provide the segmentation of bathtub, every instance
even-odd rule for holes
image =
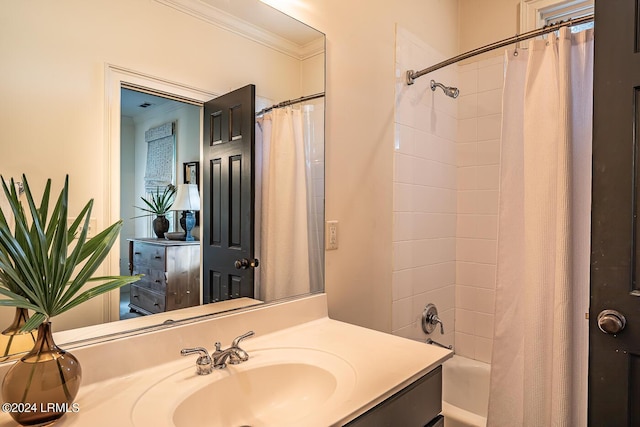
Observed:
[[[443,364],[443,395],[442,412],[445,418],[445,427],[486,427],[489,392],[489,381],[490,365],[485,363],[455,355]]]

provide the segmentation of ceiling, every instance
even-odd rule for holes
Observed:
[[[318,31],[270,6],[260,1],[252,0],[200,0],[204,3],[210,6],[223,11],[243,21],[302,46],[306,45],[318,39],[319,35]]]
[[[133,118],[139,115],[149,111],[169,102],[177,102],[169,99],[131,90],[127,89],[121,89],[121,116]],[[151,104],[146,107],[140,106],[146,103]]]

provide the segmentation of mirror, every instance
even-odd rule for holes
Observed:
[[[0,171],[4,175],[18,177],[24,172],[32,182],[52,177],[55,185],[68,172],[72,187],[71,203],[80,203],[91,198],[96,199],[95,226],[103,227],[121,217],[127,221],[132,215],[120,213],[124,203],[120,201],[121,185],[127,181],[120,175],[121,154],[120,143],[121,121],[121,89],[151,90],[153,95],[177,99],[200,111],[203,102],[246,84],[256,84],[256,109],[324,91],[325,75],[324,35],[257,0],[155,0],[121,11],[117,2],[104,2],[105,13],[98,14],[89,6],[74,7],[73,11],[64,10],[65,6],[38,1],[42,14],[34,15],[32,9],[18,3],[10,5],[7,13],[23,24],[6,27],[7,38],[26,41],[22,46],[5,44],[0,50],[10,65],[0,70],[1,86],[6,100],[13,105],[2,120],[8,130],[8,137],[3,140],[3,151],[7,155]],[[96,325],[95,317],[117,320],[119,313],[119,296],[111,295],[54,320],[59,345],[85,338],[96,339],[114,333],[114,329]],[[323,223],[324,98],[311,101],[319,121],[314,123],[316,157],[313,165],[316,175],[315,212]],[[135,323],[138,319],[120,321],[117,332],[158,326],[169,320],[195,317],[193,310],[182,314],[177,311],[145,316],[145,324]],[[193,156],[193,149],[181,157],[180,148],[193,143],[200,149],[200,139],[178,135],[176,141],[175,178],[182,184],[183,164],[202,160]],[[110,259],[107,274],[119,274],[121,260],[126,264],[129,254],[121,246]],[[47,115],[38,115],[38,126],[33,127],[34,111],[28,100],[35,93],[49,107]],[[207,313],[223,312],[251,305],[252,301],[226,301],[207,309]],[[323,269],[323,248],[314,255],[315,263]],[[13,314],[7,311],[0,320],[8,324]],[[323,283],[318,283],[313,290],[323,291]],[[139,193],[134,193],[135,205],[139,205]],[[300,294],[279,294],[278,299]],[[255,298],[268,303],[269,298]],[[186,125],[179,119],[177,127]],[[314,231],[323,235],[322,227]]]

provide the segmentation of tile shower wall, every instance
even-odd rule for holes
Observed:
[[[437,331],[432,334],[433,339],[448,345],[453,344],[456,261],[456,234],[457,174],[456,153],[457,111],[456,101],[445,96],[441,91],[434,93],[429,88],[429,77],[418,79],[412,87],[404,84],[404,72],[409,69],[418,69],[446,58],[404,29],[398,27],[396,49],[396,103],[394,165],[393,236],[392,329],[394,334],[422,341],[426,338],[421,329],[420,319],[426,303],[435,303],[445,327],[444,337]],[[449,85],[456,85],[457,72],[454,66],[429,76]]]
[[[460,95],[458,99],[457,180],[456,284],[455,313],[455,349],[457,354],[490,363],[493,341],[495,285],[496,279],[497,230],[501,122],[502,118],[503,55],[464,65],[458,66]]]
[[[426,338],[420,327],[420,318],[425,305],[431,301],[437,305],[445,325],[445,336],[435,332],[431,338],[446,344],[454,344],[457,354],[486,362],[491,360],[496,269],[497,229],[502,87],[503,83],[503,57],[499,56],[459,66],[451,66],[420,78],[411,87],[404,84],[404,73],[409,69],[421,69],[446,58],[406,30],[398,27],[396,49],[396,115],[395,120],[393,228],[393,291],[392,326],[394,334],[418,340]],[[450,85],[457,85],[461,93],[457,101],[447,97],[438,89],[434,94],[428,86],[431,79]]]

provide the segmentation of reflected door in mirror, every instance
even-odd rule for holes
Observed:
[[[234,298],[254,296],[254,268],[236,268],[236,260],[254,259],[254,192],[255,110],[255,85],[249,85],[209,101],[204,105],[203,190],[203,226],[202,237],[203,259],[203,303],[217,302]]]

